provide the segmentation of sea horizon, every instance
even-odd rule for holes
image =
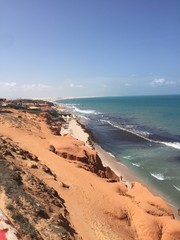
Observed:
[[[180,94],[175,94],[171,93],[173,94],[153,94],[131,95],[106,95],[98,96],[100,95],[94,96],[75,96],[59,97],[53,97],[45,98],[47,97],[41,98],[36,98],[39,99],[43,99],[41,100],[48,99],[52,99],[49,101],[54,101],[52,102],[56,103],[56,101],[67,100],[79,99],[98,98],[110,98],[123,97],[121,98],[126,97],[156,97],[161,96],[159,97],[166,96],[180,96]],[[34,99],[36,99],[35,97]]]

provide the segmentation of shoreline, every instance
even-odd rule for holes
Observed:
[[[142,179],[129,169],[128,168],[127,166],[120,162],[116,160],[116,158],[112,156],[110,156],[110,154],[100,146],[95,143],[95,148],[97,151],[102,161],[104,166],[109,166],[117,175],[121,175],[123,177],[125,184],[127,184],[131,189],[133,182],[138,182],[142,184],[144,186],[154,195],[162,198],[168,205],[171,209],[175,217],[175,219],[180,220],[180,216],[178,214],[178,208],[167,201],[158,191],[159,190],[154,189],[153,186],[149,185],[144,183]]]
[[[103,164],[103,166],[108,167],[113,171],[114,171],[116,175],[120,177],[121,181],[130,189],[132,186],[133,182],[137,182],[142,184],[145,187],[154,195],[159,197],[163,199],[171,209],[175,217],[175,219],[180,220],[180,216],[178,214],[178,208],[170,203],[151,185],[145,184],[143,180],[138,176],[124,164],[116,159],[116,157],[102,148],[99,144],[96,143],[94,137],[93,139],[90,130],[86,128],[86,127],[82,122],[81,124],[81,120],[78,116],[74,115],[72,120],[71,118],[68,125],[68,129],[63,129],[61,133],[64,134],[69,134],[78,139],[84,142],[86,146],[93,147],[97,152]]]

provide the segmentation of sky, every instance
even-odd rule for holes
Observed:
[[[149,95],[180,94],[180,0],[174,0],[0,0],[0,97],[14,98],[63,97],[108,96]]]

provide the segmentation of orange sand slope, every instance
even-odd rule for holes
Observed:
[[[79,236],[86,240],[111,240],[129,239],[146,240],[176,240],[180,239],[180,221],[175,220],[171,210],[167,204],[160,198],[152,195],[144,186],[137,182],[133,183],[130,190],[123,182],[107,181],[106,177],[112,180],[118,180],[118,178],[109,168],[103,168],[101,161],[96,152],[82,142],[68,135],[62,136],[54,135],[49,128],[44,117],[34,115],[24,112],[13,110],[13,113],[8,113],[0,114],[0,136],[8,137],[22,149],[31,153],[36,156],[40,160],[36,167],[30,169],[31,173],[43,181],[47,186],[56,190],[59,195],[64,199],[66,208],[69,213],[69,221]],[[3,197],[4,192],[0,189],[0,206],[8,216],[12,209],[8,209]],[[53,177],[47,177],[41,170],[43,164],[53,173]],[[22,159],[20,163],[26,169],[31,166],[29,162]],[[12,217],[11,221],[15,223],[16,220]],[[47,239],[45,238],[36,238],[39,239]],[[11,161],[16,161],[16,158]]]

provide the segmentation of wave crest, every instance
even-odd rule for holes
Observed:
[[[93,110],[82,110],[76,107],[74,107],[74,111],[77,112],[85,114],[95,114],[97,113]]]
[[[161,173],[151,173],[150,171],[151,176],[152,176],[157,179],[161,181],[165,180],[166,179],[164,175]]]
[[[133,163],[131,164],[137,167],[140,167],[142,165],[137,163]]]
[[[178,187],[174,185],[173,186],[176,190],[180,191],[180,187]]]
[[[167,146],[172,147],[178,149],[180,149],[180,143],[178,142],[160,142],[163,144]]]

